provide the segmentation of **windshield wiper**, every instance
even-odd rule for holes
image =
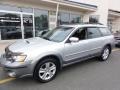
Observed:
[[[46,37],[42,37],[43,39],[51,41],[50,39]]]

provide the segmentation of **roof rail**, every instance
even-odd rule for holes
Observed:
[[[83,24],[95,24],[104,25],[102,23],[98,23],[92,22],[83,22]]]
[[[85,24],[95,24],[104,25],[102,23],[98,23],[90,22],[80,22],[82,23],[78,23],[72,24],[73,23],[69,24],[71,23],[63,24],[61,25],[72,25]]]

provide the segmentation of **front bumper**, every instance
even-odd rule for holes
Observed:
[[[31,62],[30,61],[28,62],[12,62],[8,60],[2,55],[1,58],[1,62],[0,60],[1,66],[2,66],[4,71],[9,75],[7,76],[14,77],[22,77],[28,75],[32,75],[33,74],[33,70],[31,66]]]

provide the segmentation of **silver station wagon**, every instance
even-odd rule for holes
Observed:
[[[5,54],[2,55],[1,65],[11,78],[12,77],[21,77],[25,76],[32,75],[34,79],[44,83],[50,81],[55,78],[55,77],[60,70],[65,66],[80,62],[81,61],[95,57],[97,57],[102,61],[106,61],[108,58],[114,46],[114,37],[111,33],[107,28],[106,26],[99,24],[80,24],[76,25],[62,25],[54,29],[47,32],[40,37],[38,37],[22,40],[17,41],[11,45],[5,48]]]

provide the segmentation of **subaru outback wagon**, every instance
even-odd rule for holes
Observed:
[[[17,41],[11,45],[5,48],[5,54],[2,55],[1,65],[2,65],[4,69],[10,77],[21,77],[31,75],[33,76],[33,78],[43,83],[48,82],[55,78],[59,70],[68,65],[69,65],[88,59],[95,57],[99,57],[99,60],[106,61],[108,58],[111,52],[114,45],[114,37],[108,29],[104,25],[96,24],[80,24],[76,25],[62,25],[54,29],[49,31],[40,37],[38,37],[22,40]]]

